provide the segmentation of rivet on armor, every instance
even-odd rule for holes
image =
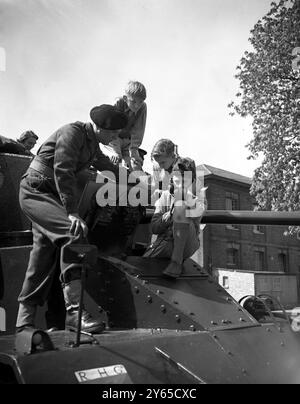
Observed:
[[[176,322],[179,322],[177,323],[181,322],[181,320],[180,315],[176,314],[178,315],[175,315]]]
[[[165,313],[166,312],[166,308],[165,305],[161,305],[160,307],[162,312]]]
[[[136,285],[134,288],[136,294],[140,293],[139,292],[139,289]]]
[[[152,298],[149,294],[147,297],[147,299],[148,303],[152,303]]]
[[[191,331],[196,331],[196,329],[194,325],[191,325],[190,328]]]

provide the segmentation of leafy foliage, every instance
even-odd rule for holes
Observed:
[[[229,105],[231,109],[231,115],[237,114],[243,117],[250,116],[253,120],[253,138],[248,145],[251,154],[249,158],[256,159],[259,155],[263,155],[263,161],[260,167],[255,171],[251,193],[255,198],[260,209],[267,210],[300,210],[300,71],[295,68],[296,60],[295,48],[300,47],[300,0],[281,0],[277,3],[272,2],[270,11],[254,26],[249,40],[253,48],[251,52],[245,52],[237,69],[236,77],[240,83],[240,92],[236,95],[237,99]]]

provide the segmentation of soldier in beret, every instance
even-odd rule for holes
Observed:
[[[75,264],[68,264],[63,261],[62,251],[64,246],[77,243],[88,234],[88,228],[85,222],[79,215],[76,179],[82,170],[86,169],[92,165],[99,171],[111,171],[117,176],[119,167],[115,166],[99,149],[99,143],[107,144],[117,137],[121,129],[127,125],[127,116],[113,106],[104,104],[93,108],[90,112],[91,122],[85,123],[78,121],[61,127],[42,144],[21,181],[19,198],[21,207],[24,212],[32,222],[33,244],[22,290],[19,296],[19,309],[16,326],[18,332],[27,327],[34,327],[36,310],[38,305],[43,305],[46,300],[52,284],[57,266],[59,262],[64,297],[66,309],[66,328],[77,330],[81,286],[80,275],[80,268]],[[93,318],[85,309],[82,316],[81,329],[86,332],[97,333],[103,331],[103,324]]]

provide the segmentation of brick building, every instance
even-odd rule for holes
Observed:
[[[203,248],[200,252],[200,259],[206,267],[213,269],[218,268],[225,268],[233,270],[282,272],[300,274],[300,240],[296,237],[287,237],[283,234],[287,227],[283,226],[225,225],[207,225],[201,235]],[[203,164],[196,168],[204,173],[204,185],[208,187],[207,191],[208,210],[253,210],[254,202],[249,193],[251,184],[250,178]]]

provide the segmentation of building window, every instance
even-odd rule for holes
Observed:
[[[239,205],[239,195],[235,193],[231,192],[226,192],[226,210],[238,210],[240,209]]]
[[[225,289],[229,289],[229,280],[228,276],[223,276],[222,283],[223,288]]]
[[[279,267],[281,272],[288,272],[288,264],[287,255],[286,253],[281,251],[278,255]]]
[[[256,248],[254,251],[254,270],[257,271],[264,271],[265,269],[265,252],[264,248]]]
[[[227,226],[226,224],[226,229],[231,230],[235,230],[235,231],[239,230],[239,226],[234,224],[232,225],[233,224],[228,224]]]
[[[239,264],[239,245],[234,243],[228,243],[227,248],[227,265],[231,267],[234,266],[238,266]]]
[[[254,225],[253,228],[253,232],[256,234],[263,234],[265,233],[264,228],[264,226],[258,225]]]
[[[226,192],[225,206],[226,210],[239,210],[240,206],[239,205],[239,195],[235,193],[231,192]],[[239,230],[239,226],[238,225],[230,224],[225,226],[227,227],[226,228],[230,230]]]
[[[236,266],[238,263],[238,250],[232,249],[227,249],[227,264],[232,266]]]

